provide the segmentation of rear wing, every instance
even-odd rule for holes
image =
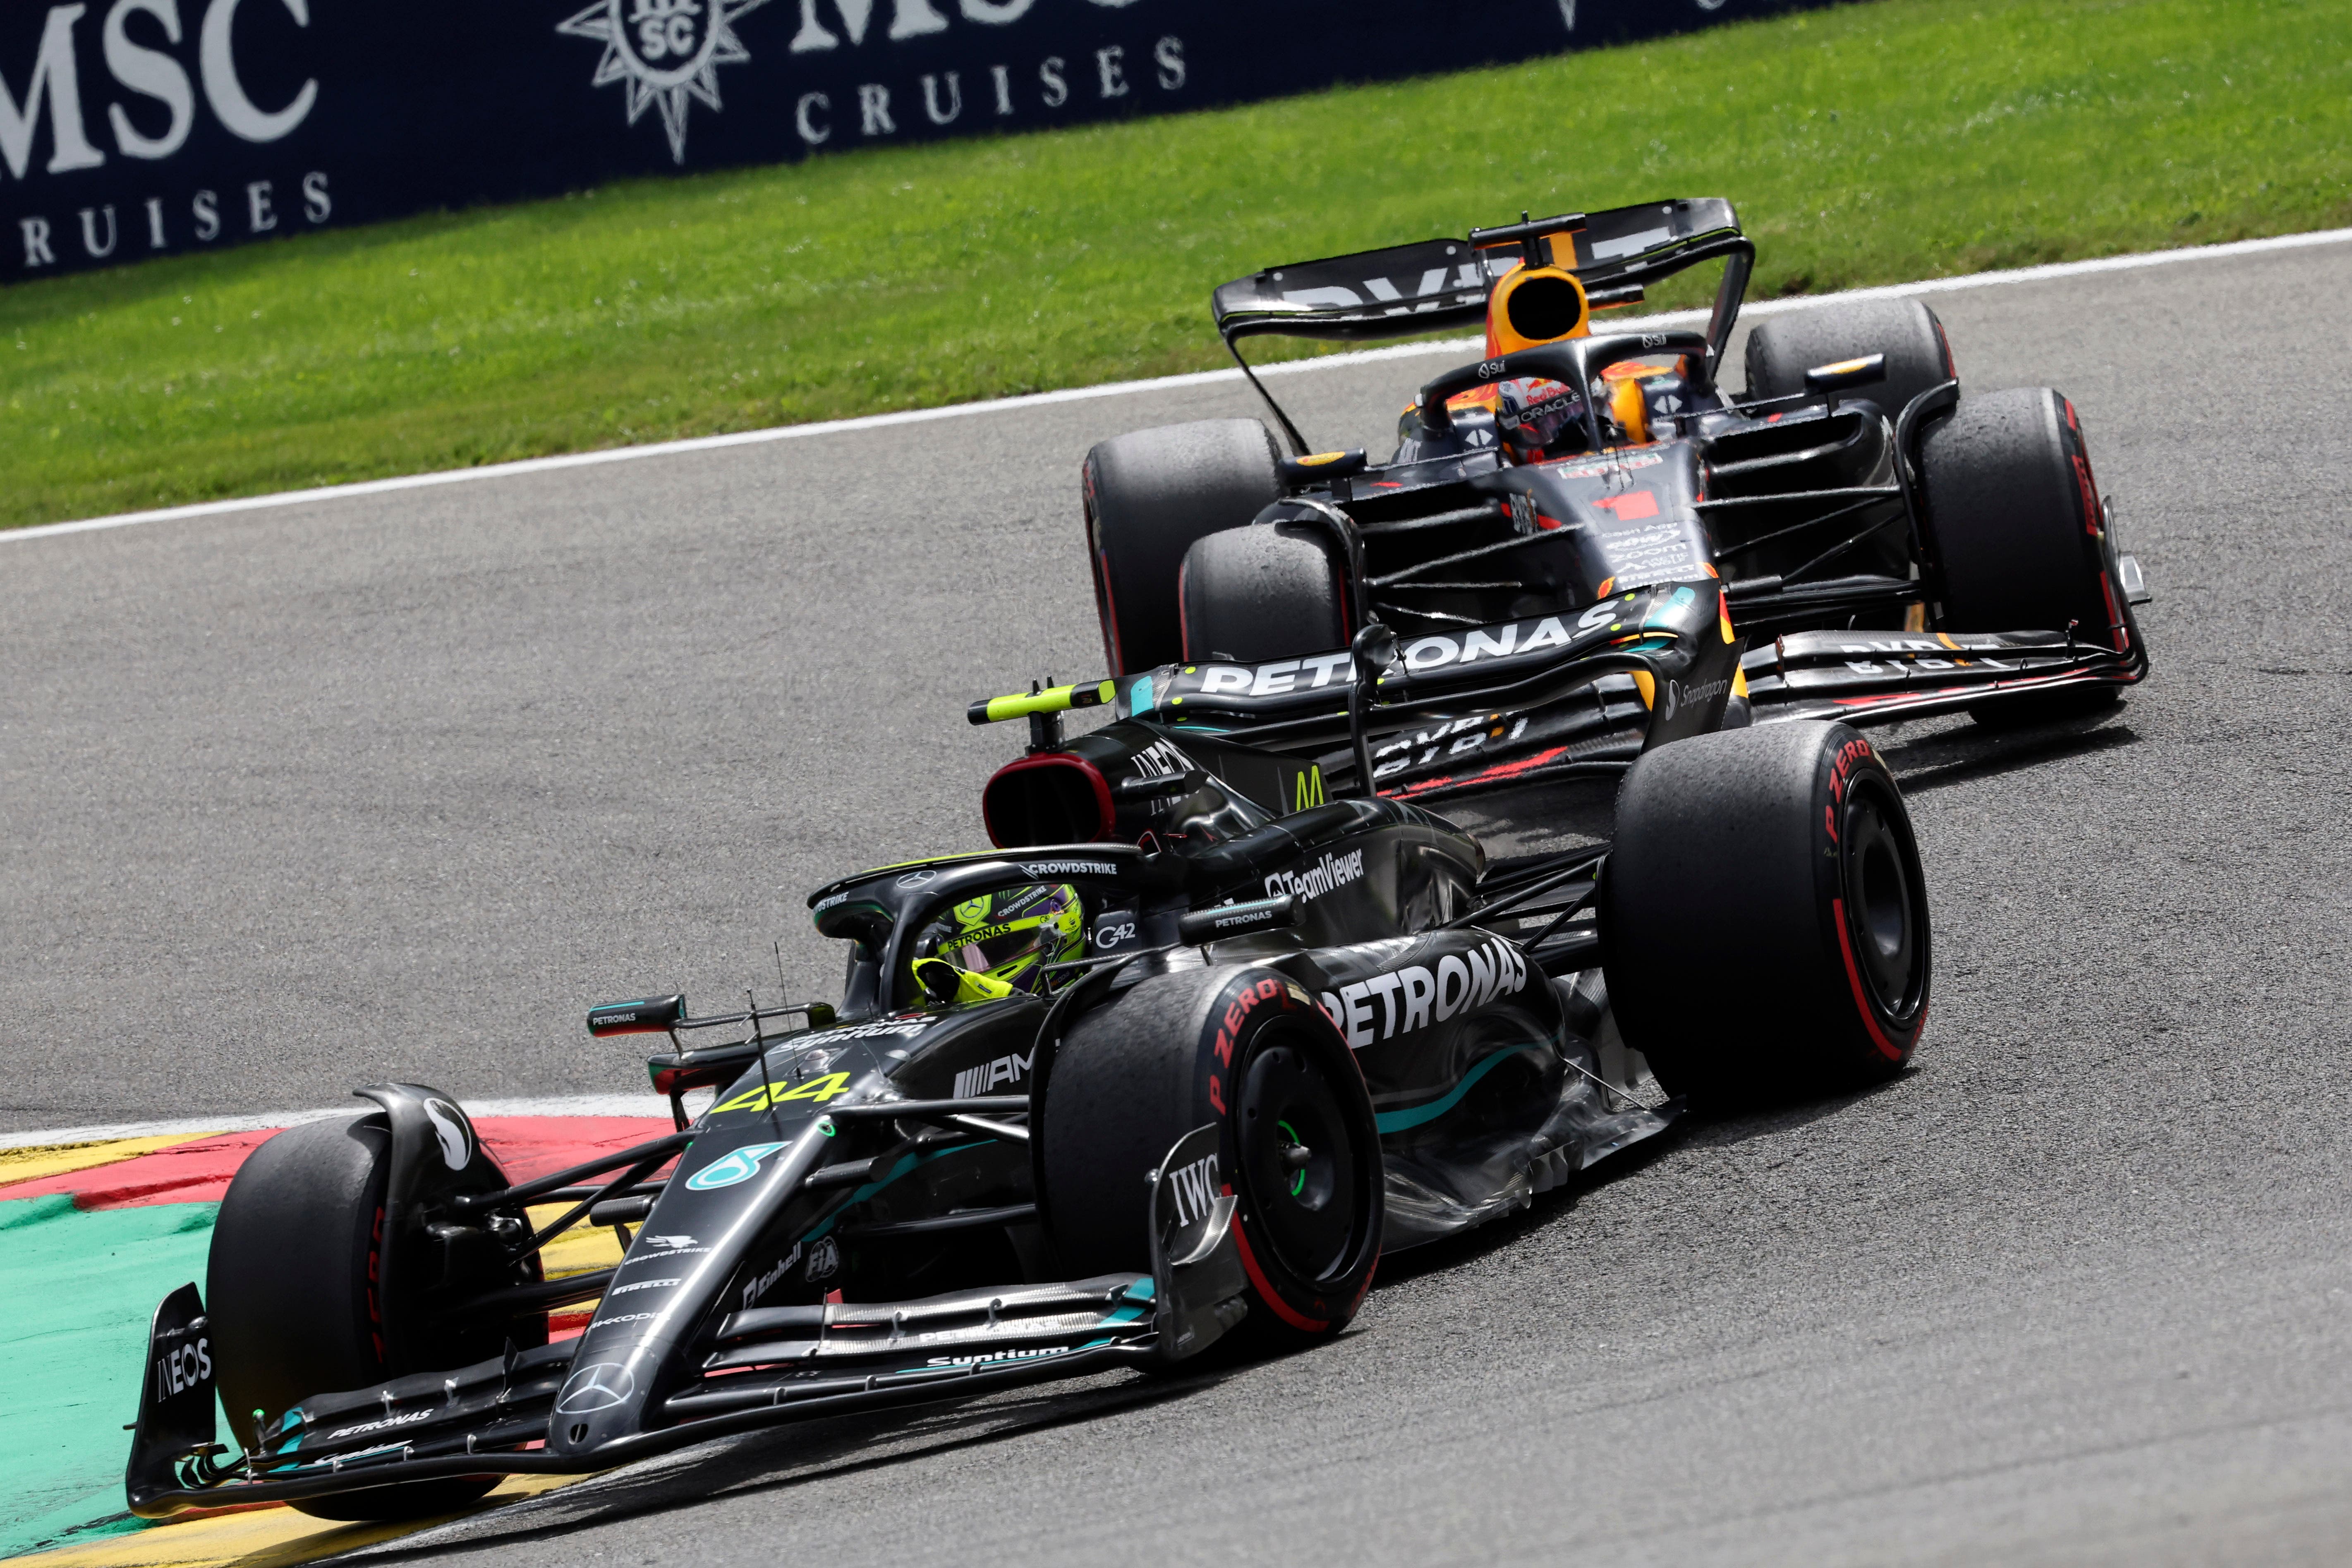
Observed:
[[[1379,341],[1482,322],[1490,287],[1522,258],[1517,238],[1494,238],[1475,229],[1468,239],[1438,239],[1267,268],[1218,287],[1212,297],[1215,323],[1227,342],[1268,333],[1328,341]],[[1637,298],[1608,299],[1717,256],[1753,257],[1731,204],[1718,197],[1646,204],[1537,222],[1549,232],[1550,260],[1576,271],[1597,304],[1631,303]],[[1744,294],[1748,268],[1738,264],[1736,300]]]
[[[1754,244],[1742,234],[1733,205],[1719,197],[1650,203],[1471,232],[1465,240],[1444,238],[1272,268],[1222,285],[1212,295],[1215,325],[1235,362],[1251,373],[1237,346],[1244,337],[1274,334],[1331,342],[1381,341],[1483,324],[1491,287],[1536,247],[1548,247],[1550,262],[1575,270],[1596,308],[1640,303],[1646,284],[1721,256],[1727,261],[1707,330],[1712,357],[1718,363],[1734,326],[1752,268]],[[1278,406],[1265,397],[1297,453],[1307,445]]]

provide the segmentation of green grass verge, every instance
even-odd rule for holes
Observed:
[[[2323,0],[1880,0],[1516,67],[1114,126],[831,157],[798,166],[616,186],[570,199],[436,216],[0,291],[0,526],[1202,368],[1222,363],[1205,312],[1213,284],[1266,264],[1422,237],[1515,215],[1696,194],[1734,198],[1760,246],[1759,293],[1809,291],[2352,223],[2352,7]]]

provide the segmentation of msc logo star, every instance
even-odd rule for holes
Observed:
[[[731,22],[767,0],[601,0],[557,26],[559,34],[592,38],[606,46],[591,84],[597,87],[620,79],[625,86],[627,123],[635,125],[649,105],[657,105],[676,163],[684,163],[689,96],[717,111],[722,108],[716,71],[719,65],[747,62],[750,57],[731,29]]]

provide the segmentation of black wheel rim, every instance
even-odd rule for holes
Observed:
[[[1926,919],[1918,864],[1898,806],[1874,779],[1863,778],[1850,787],[1842,823],[1845,919],[1858,972],[1881,1015],[1899,1021],[1916,1011],[1924,992],[1927,968]]]
[[[1346,1266],[1355,1237],[1360,1174],[1342,1103],[1311,1053],[1277,1032],[1252,1058],[1243,1077],[1235,1121],[1244,1195],[1265,1241],[1288,1273],[1305,1281],[1321,1280]]]

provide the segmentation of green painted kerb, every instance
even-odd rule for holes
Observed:
[[[68,1194],[0,1203],[0,1471],[12,1480],[0,1510],[0,1558],[142,1527],[124,1509],[123,1471],[130,1438],[122,1426],[135,1418],[148,1329],[154,1306],[169,1290],[192,1280],[202,1284],[216,1204],[168,1205],[79,1213]]]

